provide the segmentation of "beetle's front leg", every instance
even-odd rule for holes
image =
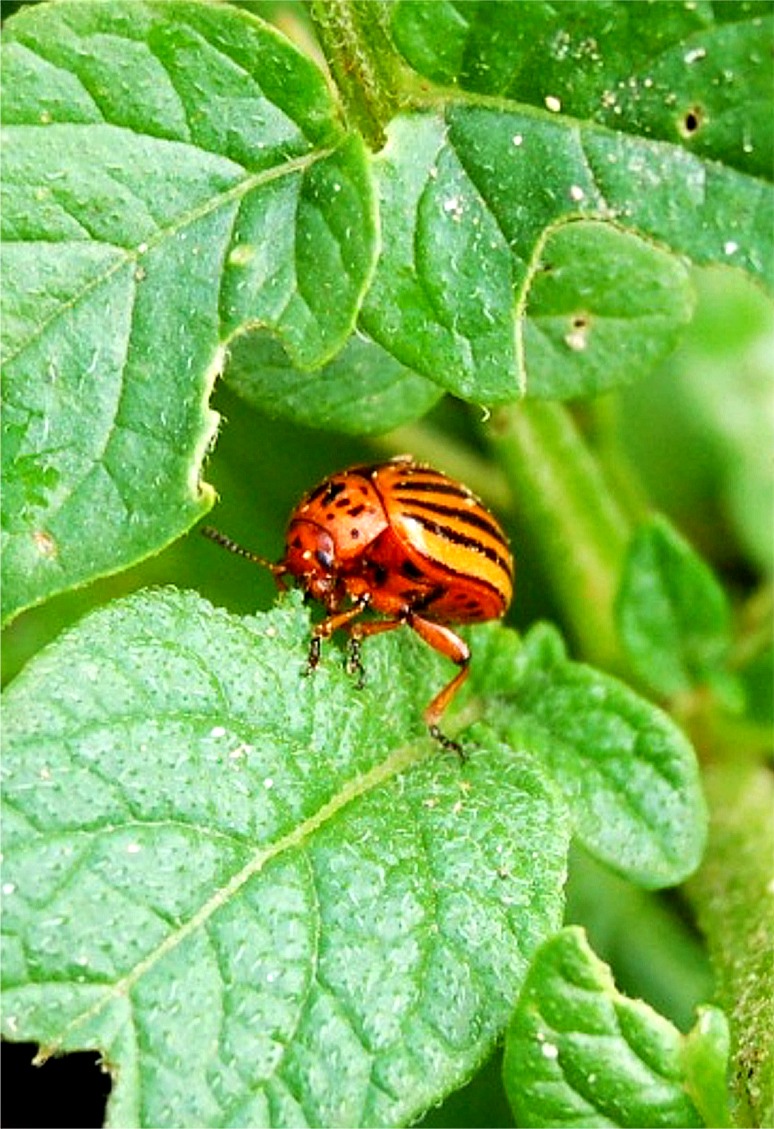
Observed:
[[[331,614],[314,628],[310,641],[308,659],[304,673],[309,676],[320,663],[322,640],[328,638],[336,631],[342,628],[348,628],[352,621],[364,611],[368,604],[370,598],[365,594],[357,600],[351,607],[343,611],[338,611]]]
[[[356,677],[356,689],[362,689],[365,684],[365,670],[361,658],[361,649],[362,639],[368,636],[385,632],[402,626],[404,621],[400,618],[392,620],[375,620],[365,623],[354,623],[350,629],[350,635],[346,668],[348,673]]]

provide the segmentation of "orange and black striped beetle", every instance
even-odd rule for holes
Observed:
[[[326,479],[303,498],[290,517],[283,559],[274,564],[245,549],[209,526],[202,533],[226,548],[270,569],[283,589],[285,576],[293,577],[310,596],[324,605],[327,617],[313,629],[307,668],[311,671],[319,664],[321,641],[343,627],[350,635],[348,669],[363,681],[360,647],[362,638],[406,625],[461,669],[427,706],[424,717],[431,735],[445,747],[460,753],[462,748],[439,730],[440,719],[469,673],[470,649],[449,625],[486,621],[504,616],[512,597],[513,563],[507,540],[498,522],[467,487],[408,456],[399,456],[385,463],[352,467]],[[368,608],[386,617],[372,620],[359,619]]]

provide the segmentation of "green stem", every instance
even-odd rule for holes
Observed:
[[[388,30],[389,10],[380,0],[313,0],[311,11],[325,57],[338,90],[349,125],[360,132],[369,146],[376,151],[384,145],[385,128],[403,101],[402,91],[406,80],[406,71],[397,55]]]
[[[688,883],[688,892],[708,942],[710,955],[718,975],[720,1002],[730,1014],[735,1073],[733,1081],[740,1124],[774,1125],[774,897],[774,779],[766,767],[720,764],[705,769],[705,785],[710,811],[710,839],[705,859],[697,875]]]
[[[531,401],[505,407],[495,414],[488,435],[512,490],[519,515],[539,553],[552,590],[584,659],[616,672],[627,669],[619,648],[614,620],[614,604],[630,528],[600,470],[566,409],[558,404]]]

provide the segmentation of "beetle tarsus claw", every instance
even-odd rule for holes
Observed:
[[[319,665],[321,654],[321,640],[319,636],[313,635],[310,641],[307,663],[302,672],[304,676],[311,676]]]
[[[351,636],[348,645],[348,652],[345,667],[347,674],[351,676],[355,679],[355,686],[357,690],[363,690],[365,683],[365,670],[361,658],[361,640],[355,636]]]
[[[428,727],[430,736],[441,745],[444,749],[457,755],[462,763],[465,763],[468,759],[461,744],[445,735],[437,725],[433,724]]]

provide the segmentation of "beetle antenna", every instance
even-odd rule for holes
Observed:
[[[229,551],[253,563],[269,569],[277,579],[285,570],[281,564],[276,564],[246,548],[242,546],[220,531],[210,526],[202,526],[201,531],[202,535]]]

